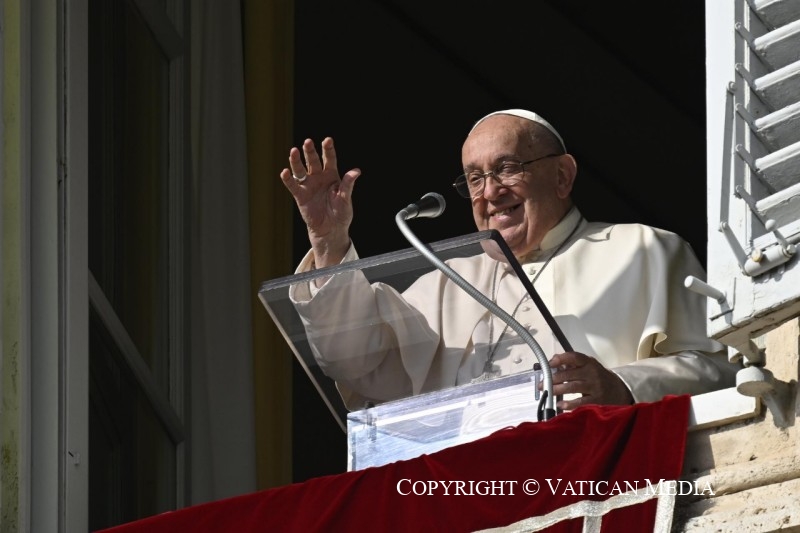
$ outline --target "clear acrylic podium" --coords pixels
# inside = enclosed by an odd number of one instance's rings
[[[263,282],[259,292],[259,298],[348,439],[348,470],[358,470],[414,457],[478,439],[503,428],[536,421],[541,395],[538,389],[543,374],[531,364],[488,380],[468,380],[439,388],[411,394],[406,391],[392,391],[388,397],[346,406],[334,380],[326,374],[330,361],[351,365],[372,355],[350,351],[348,343],[375,325],[376,317],[369,314],[353,320],[339,314],[339,309],[348,306],[347,291],[355,283],[401,294],[419,278],[435,270],[434,266],[413,247],[403,250]],[[491,230],[432,243],[428,247],[441,260],[453,265],[462,260],[495,258],[509,271],[509,283],[519,283],[517,294],[528,293],[535,313],[547,327],[538,329],[535,338],[547,338],[550,350],[567,351],[568,343],[499,233]],[[336,282],[336,305],[318,319],[323,325],[312,323],[298,312],[297,294],[312,293],[309,284],[318,279]],[[512,357],[512,353],[530,352],[530,347],[512,333],[507,335],[501,357]],[[458,312],[449,302],[442,302],[442,313]],[[462,307],[469,296],[463,295],[451,304]],[[320,291],[312,298],[332,298],[331,293]],[[404,346],[406,352],[413,351],[413,346]],[[484,310],[487,321],[491,319],[488,310]]]

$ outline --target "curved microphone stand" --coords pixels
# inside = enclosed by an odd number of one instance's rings
[[[537,341],[532,336],[519,322],[464,279],[450,267],[442,261],[425,246],[408,227],[406,220],[416,218],[435,218],[443,213],[445,206],[445,199],[437,193],[426,193],[419,202],[410,205],[398,212],[395,218],[396,224],[409,242],[427,259],[438,269],[472,297],[510,326],[529,346],[538,360],[543,374],[543,386],[544,390],[537,415],[538,421],[547,420],[555,416],[556,412],[554,405],[553,392],[552,372],[547,358]]]

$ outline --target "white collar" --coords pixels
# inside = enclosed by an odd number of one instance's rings
[[[543,253],[554,249],[561,245],[573,232],[583,219],[582,215],[577,207],[573,205],[565,216],[561,219],[557,225],[547,232],[543,238],[539,248],[529,254],[521,262],[521,264],[538,261]]]

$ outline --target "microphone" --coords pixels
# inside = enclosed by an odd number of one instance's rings
[[[408,220],[416,218],[435,218],[439,216],[444,212],[446,205],[445,199],[441,194],[433,192],[429,192],[416,202],[409,205],[400,212],[397,216],[402,217],[403,220]]]
[[[395,219],[396,224],[408,241],[432,264],[458,286],[492,313],[500,318],[526,342],[538,360],[543,379],[543,390],[537,415],[538,421],[547,420],[556,415],[553,391],[552,371],[547,357],[543,350],[527,329],[522,326],[519,322],[462,277],[448,265],[436,256],[430,248],[425,246],[406,224],[407,219],[419,217],[436,218],[444,211],[445,203],[444,198],[438,193],[427,193],[418,202],[411,204],[396,214]]]

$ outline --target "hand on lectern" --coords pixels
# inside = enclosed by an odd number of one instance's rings
[[[634,403],[631,392],[618,375],[604,367],[597,359],[578,352],[568,352],[554,355],[550,361],[550,365],[553,370],[553,394],[557,397],[566,395],[581,394],[579,398],[559,401],[556,406],[562,410],[572,410],[580,406],[589,404],[628,405]]]

